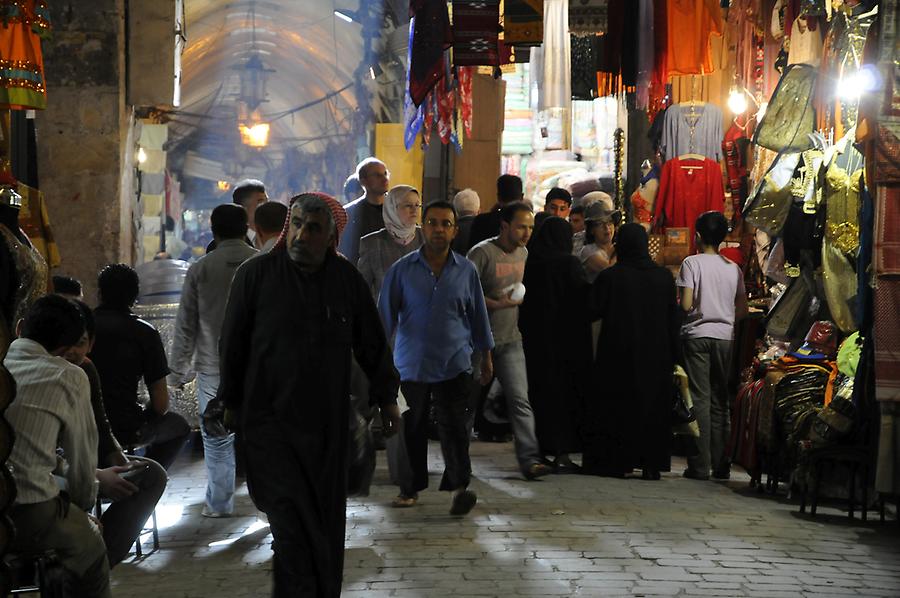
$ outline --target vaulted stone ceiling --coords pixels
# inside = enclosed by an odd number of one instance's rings
[[[382,2],[396,25],[405,18],[407,0],[185,0],[186,43],[182,58],[182,96],[171,123],[172,157],[181,161],[188,150],[224,165],[235,176],[235,161],[249,168],[272,171],[299,153],[318,154],[334,147],[335,143],[347,144],[360,127],[353,122],[359,94],[355,86],[357,70],[364,59],[364,38],[359,13],[372,9],[381,14]],[[240,81],[238,68],[257,53],[268,69],[275,69],[267,77],[267,101],[258,107],[264,121],[271,123],[270,145],[262,150],[247,150],[239,141],[236,118]],[[404,31],[400,30],[375,43],[375,50],[382,56],[386,47],[405,46]],[[349,22],[335,15],[335,9],[355,17],[357,21]],[[406,51],[398,47],[390,55],[401,55]],[[314,106],[297,111],[298,107],[317,102]],[[382,32],[369,30],[369,35],[381,36]],[[380,18],[373,29],[379,30]]]
[[[296,107],[321,98],[353,82],[353,73],[362,58],[362,38],[359,24],[346,22],[334,15],[335,6],[356,11],[360,0],[295,0],[291,1],[243,0],[224,2],[220,0],[185,0],[187,44],[182,58],[183,74],[181,110],[195,114],[218,114],[234,108],[240,88],[237,68],[254,53],[258,53],[267,67],[276,71],[268,76],[268,101],[259,108],[264,117],[283,113]],[[282,118],[273,122],[273,141],[321,135],[321,126],[313,115],[308,118]],[[351,87],[336,96],[337,101],[312,108],[324,119],[331,113],[352,110],[357,104]]]

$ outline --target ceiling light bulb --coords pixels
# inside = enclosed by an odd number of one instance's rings
[[[148,156],[144,148],[143,147],[139,147],[139,149],[137,153],[137,160],[139,164],[144,164],[147,160]]]
[[[734,88],[730,93],[727,102],[730,111],[734,114],[742,114],[747,111],[748,105],[746,97],[743,91]]]
[[[267,146],[270,127],[269,123],[258,123],[251,126],[241,125],[240,130],[243,143],[252,147],[263,147]]]

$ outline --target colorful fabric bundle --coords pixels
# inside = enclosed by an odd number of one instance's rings
[[[506,0],[504,6],[504,44],[518,46],[537,46],[543,42],[543,24],[544,0]]]
[[[472,87],[473,67],[450,68],[449,59],[445,55],[442,59],[441,77],[419,105],[414,104],[409,87],[405,96],[404,113],[404,144],[407,150],[411,149],[419,133],[422,133],[425,146],[429,143],[432,130],[436,127],[442,143],[454,145],[460,151],[464,140],[461,130],[471,137],[472,123]]]
[[[500,66],[500,58],[498,45],[499,27],[499,0],[453,0],[453,23],[452,27],[453,47],[453,61],[455,66],[475,66],[479,65]]]

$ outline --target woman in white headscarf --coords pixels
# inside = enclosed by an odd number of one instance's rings
[[[422,208],[422,202],[418,191],[413,186],[399,185],[390,189],[386,195],[383,207],[384,228],[364,236],[360,239],[358,269],[369,286],[376,304],[385,274],[395,262],[423,245],[424,237],[418,224]],[[406,488],[413,475],[405,447],[405,440],[401,429],[398,434],[385,440],[389,473],[392,483]],[[356,367],[350,386],[358,389],[355,393],[366,397],[365,387],[367,380]],[[416,502],[401,496],[392,502],[395,507],[410,507]]]
[[[365,236],[360,240],[358,269],[368,284],[375,300],[377,301],[385,273],[393,263],[405,255],[421,247],[424,240],[418,222],[420,218],[422,203],[419,193],[415,188],[407,185],[399,185],[390,189],[385,198],[383,208],[384,228]]]

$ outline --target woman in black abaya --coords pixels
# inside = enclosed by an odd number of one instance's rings
[[[578,259],[572,255],[572,228],[568,222],[558,217],[547,217],[535,234],[528,246],[529,253],[525,268],[523,283],[528,291],[520,308],[519,326],[522,333],[529,387],[529,398],[534,412],[537,438],[543,454],[553,456],[556,473],[568,473],[578,470],[569,457],[569,453],[580,451],[578,424],[581,414],[585,387],[590,368],[590,330],[587,314],[587,294],[589,287]]]
[[[603,388],[601,393],[594,392],[587,400],[584,427],[584,473],[622,477],[636,469],[642,469],[644,479],[659,479],[660,471],[670,471],[671,412],[673,371],[678,347],[679,322],[674,279],[668,270],[655,264],[648,254],[648,234],[641,225],[632,223],[618,229],[615,242],[618,263],[600,273],[591,290],[590,306],[592,318],[602,321],[594,366],[596,388]]]

